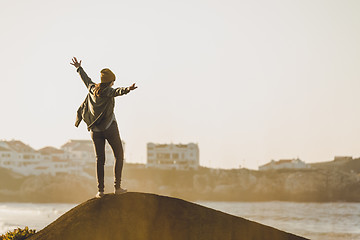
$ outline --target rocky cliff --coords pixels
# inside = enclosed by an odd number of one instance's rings
[[[315,164],[311,169],[295,170],[259,171],[244,169],[234,169],[230,170],[202,168],[187,171],[152,169],[147,168],[143,165],[125,164],[123,172],[123,185],[132,191],[145,192],[171,196],[193,201],[271,201],[275,200],[286,201],[317,202],[345,201],[360,202],[360,159],[355,159],[350,161]],[[96,192],[95,168],[89,169],[89,174],[94,174],[90,178],[74,175],[67,175],[51,176],[47,175],[35,176],[20,176],[0,167],[0,201],[51,202],[81,202],[94,196]],[[105,173],[105,191],[113,191],[113,170],[110,166]]]
[[[274,239],[279,240],[299,240],[306,239],[301,237],[288,233],[263,225],[238,217],[227,214],[179,199],[150,194],[132,192],[121,195],[109,194],[100,199],[92,199],[78,206],[66,213],[54,222],[33,236],[28,240],[84,240],[121,240],[193,240],[209,240],[213,239],[230,240],[270,240]]]

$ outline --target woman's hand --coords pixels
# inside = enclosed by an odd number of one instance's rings
[[[74,58],[73,56],[72,61],[72,63],[69,63],[77,68],[81,67],[81,63],[82,61],[81,59],[79,63],[78,61],[75,56]]]
[[[129,91],[134,90],[138,87],[137,86],[136,87],[134,82],[129,88],[131,90]]]

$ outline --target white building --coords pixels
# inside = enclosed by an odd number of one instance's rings
[[[42,155],[43,160],[39,165],[37,168],[38,169],[44,174],[49,174],[54,175],[62,173],[68,173],[73,174],[84,175],[83,172],[83,166],[75,161],[72,160],[74,159],[67,158],[67,155],[63,150],[52,147],[45,147],[37,151]]]
[[[94,146],[92,140],[69,140],[68,142],[61,146],[61,148],[68,159],[72,159],[72,160],[82,164],[92,164],[96,163],[96,160]],[[105,165],[108,166],[113,166],[115,160],[113,152],[109,144],[106,141],[105,150],[105,158],[106,156]],[[125,150],[125,144],[122,140],[123,151],[124,150]]]
[[[64,155],[65,155],[67,159],[71,159],[76,163],[85,165],[89,163],[93,163],[96,161],[93,144],[91,140],[69,140],[68,142],[63,145],[62,145],[60,149],[64,151]]]
[[[53,147],[46,147],[37,151],[20,141],[16,140],[11,141],[0,141],[0,167],[10,169],[15,172],[26,176],[31,175],[49,174],[52,175],[67,173],[88,176],[84,170],[85,167],[94,167],[96,162],[92,140],[71,140],[62,146],[60,150]],[[113,166],[114,162],[114,156],[110,146],[106,143],[106,165]]]
[[[199,150],[198,145],[193,143],[185,144],[163,144],[147,143],[147,167],[161,168],[166,169],[179,169],[183,170],[190,169],[197,169],[199,166]]]
[[[277,161],[271,160],[271,162],[261,166],[259,166],[259,170],[262,171],[268,170],[287,169],[302,169],[309,168],[309,166],[304,162],[297,158],[295,159],[284,159]]]
[[[20,141],[13,140],[11,141],[0,141],[0,167],[12,169],[15,172],[19,173],[23,175],[37,174],[38,172],[36,169],[42,161],[42,157],[41,154],[29,146]]]

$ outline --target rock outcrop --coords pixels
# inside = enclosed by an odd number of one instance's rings
[[[254,222],[195,204],[183,200],[151,194],[130,192],[122,195],[109,194],[100,199],[91,199],[79,205],[66,213],[51,224],[36,234],[32,236],[29,240],[98,240],[180,240],[202,239],[206,240],[217,239],[225,240],[230,239],[237,240],[241,239],[246,240],[299,240],[306,239],[301,237],[288,233]]]
[[[145,165],[135,164],[124,164],[123,186],[138,192],[148,192],[175,197],[192,201],[286,201],[309,202],[336,202],[340,201],[355,202],[360,202],[360,158],[343,163],[317,164],[309,169],[283,169],[272,171],[257,171],[246,169],[233,169],[229,170],[201,168],[187,171],[145,168]],[[94,176],[90,177],[70,174],[56,175],[22,176],[0,167],[0,202],[63,202],[80,203],[94,196],[94,187],[97,183],[94,169],[90,169]],[[113,185],[113,168],[105,168],[105,189],[111,189]]]

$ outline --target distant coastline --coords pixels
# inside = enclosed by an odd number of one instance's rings
[[[131,191],[139,191],[177,197],[192,201],[285,201],[308,202],[360,202],[360,158],[339,162],[316,163],[309,169],[292,170],[286,169],[267,171],[258,171],[246,169],[233,169],[229,170],[221,169],[200,168],[196,170],[168,170],[147,168],[142,164],[125,164],[123,185]],[[20,175],[0,167],[0,202],[36,202],[79,203],[93,197],[96,190],[95,168],[86,169],[88,177],[71,174],[27,176]],[[112,166],[106,168],[106,192],[112,192],[113,180]]]

